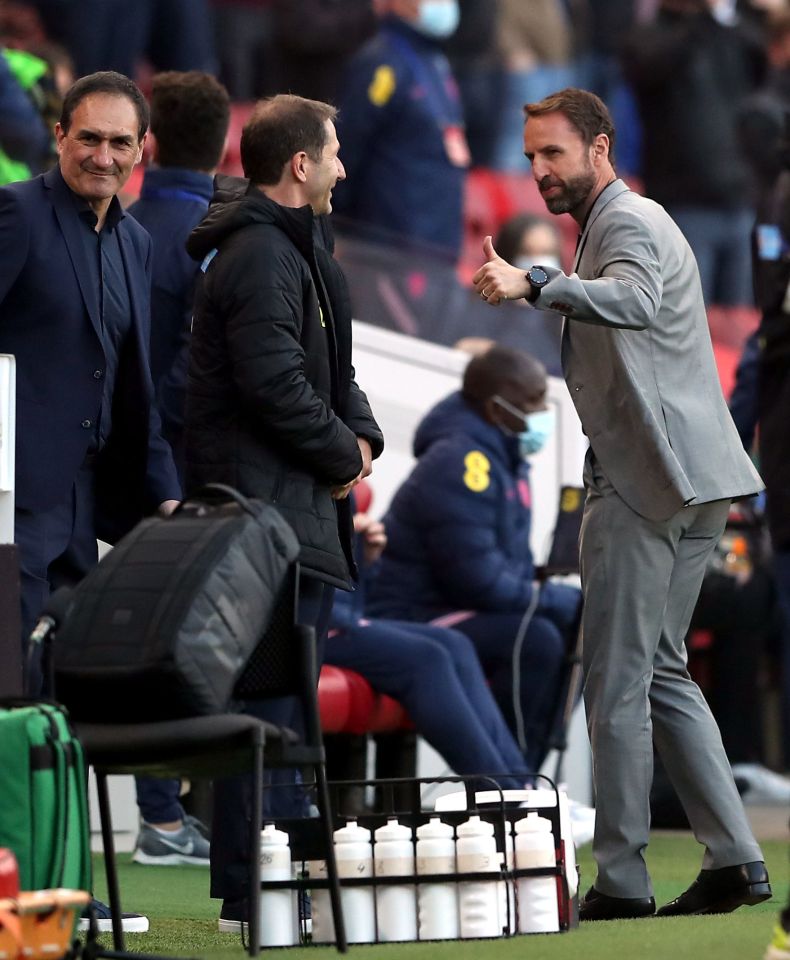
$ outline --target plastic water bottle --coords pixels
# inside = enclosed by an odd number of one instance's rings
[[[417,917],[416,890],[414,884],[382,884],[377,887],[376,896],[377,921],[379,942],[413,941],[417,939]],[[377,877],[392,877],[413,876],[415,869],[414,852],[412,844],[412,831],[408,826],[400,824],[396,818],[390,818],[387,823],[375,831],[374,857],[375,873]]]
[[[360,826],[355,819],[348,821],[346,826],[335,831],[334,836],[335,852],[340,880],[348,878],[373,878],[373,855],[370,830]],[[376,941],[375,895],[372,884],[368,886],[341,887],[341,897],[348,943],[372,943]]]
[[[518,883],[519,933],[559,932],[559,915],[556,876],[519,877]],[[515,837],[516,865],[518,869],[556,867],[555,845],[550,821],[533,812],[515,823]]]
[[[427,883],[418,885],[418,906],[419,936],[421,940],[435,940],[458,939],[459,932],[458,892],[456,883],[453,879],[443,883]],[[454,874],[456,869],[456,852],[452,826],[441,821],[439,817],[431,817],[429,821],[416,829],[416,870],[418,875],[445,874]]]
[[[260,907],[260,946],[267,947],[290,946],[295,944],[294,914],[296,898],[296,890],[286,888],[270,890],[263,888],[261,892]],[[293,879],[288,835],[271,824],[266,824],[261,833],[261,848],[260,877],[261,881],[280,881]]]
[[[328,888],[311,888],[312,943],[334,943],[336,938],[330,896]],[[325,860],[314,860],[308,862],[308,875],[310,879],[327,880],[327,869]]]
[[[493,825],[475,815],[457,827],[457,845],[456,843],[458,874],[489,872],[493,875],[491,881],[460,881],[459,888],[460,935],[462,939],[496,937],[501,935],[499,892],[500,858],[496,848]]]

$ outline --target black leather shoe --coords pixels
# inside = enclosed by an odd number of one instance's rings
[[[768,875],[763,860],[712,870],[702,870],[692,885],[677,898],[659,909],[657,916],[672,916],[728,913],[743,905],[753,905],[771,898],[772,893]]]
[[[632,919],[652,916],[655,912],[655,901],[653,897],[637,898],[619,898],[606,895],[591,887],[581,902],[579,908],[579,917],[580,921],[597,920]]]

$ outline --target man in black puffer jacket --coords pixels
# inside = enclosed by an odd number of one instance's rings
[[[222,482],[275,505],[292,526],[301,544],[300,622],[314,625],[320,638],[325,629],[335,585],[349,589],[355,570],[351,547],[351,517],[347,497],[354,484],[371,472],[371,461],[382,452],[383,439],[364,394],[355,383],[351,358],[351,308],[343,275],[334,260],[328,221],[333,186],[346,175],[339,157],[333,106],[282,94],[261,102],[242,132],[241,154],[246,180],[218,176],[209,213],[188,239],[188,252],[203,264],[195,304],[187,394],[186,450],[188,490],[207,482]],[[233,930],[246,915],[242,899],[246,885],[246,833],[238,783],[217,788],[212,851],[212,896],[224,898],[220,929]],[[261,705],[254,711],[270,721],[294,726],[287,705],[281,712]]]

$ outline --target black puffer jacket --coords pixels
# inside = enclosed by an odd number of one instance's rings
[[[351,360],[351,310],[343,275],[331,255],[331,239],[325,218],[315,217],[309,207],[293,209],[276,204],[245,180],[219,176],[209,213],[188,239],[187,249],[195,259],[204,260],[195,303],[188,385],[186,434],[187,490],[211,481],[228,483],[244,493],[275,504],[292,526],[302,546],[301,561],[305,571],[335,585],[347,586],[354,569],[351,547],[351,519],[347,501],[333,501],[329,488],[351,481],[362,468],[356,436],[368,438],[377,457],[384,443],[365,396],[354,381]]]

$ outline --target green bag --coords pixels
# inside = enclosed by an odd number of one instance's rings
[[[54,703],[19,703],[19,705],[0,705],[0,847],[9,847],[17,857],[21,890],[32,890],[63,887],[91,891],[90,835],[87,802],[86,769],[81,745],[71,730],[66,711]]]

